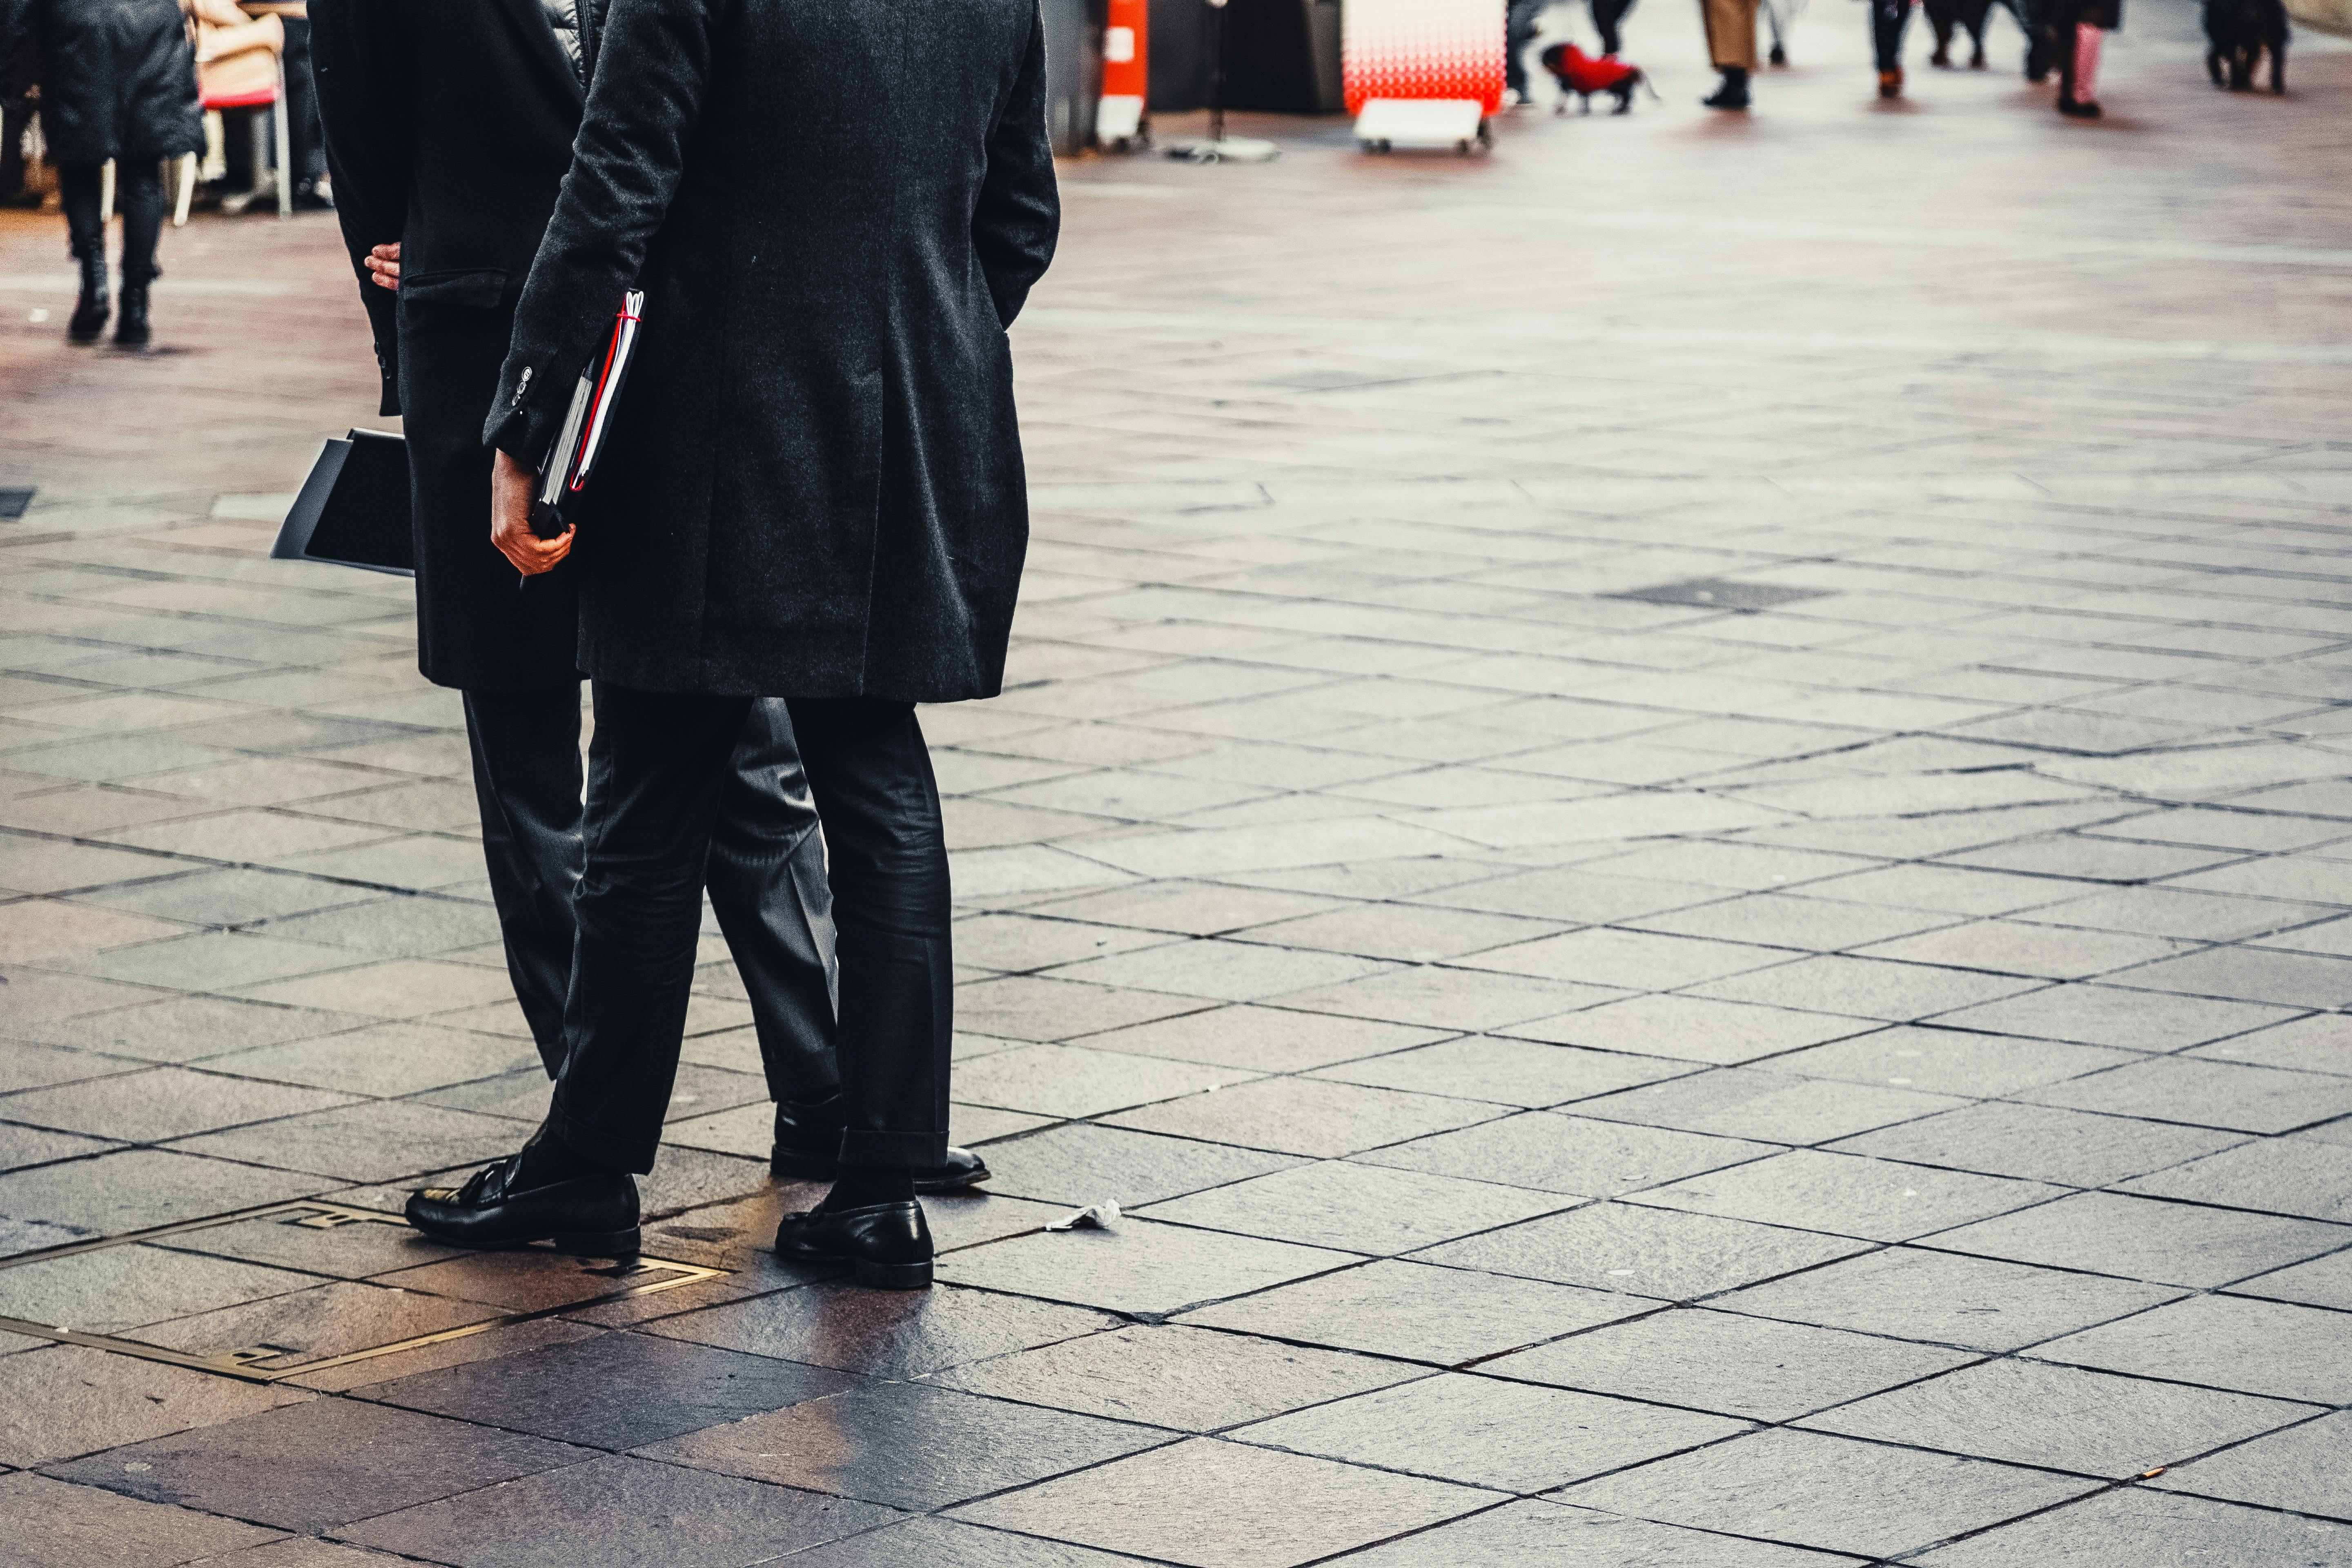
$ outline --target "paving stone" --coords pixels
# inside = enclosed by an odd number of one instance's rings
[[[0,1171],[13,1170],[98,1153],[123,1147],[118,1142],[52,1131],[0,1121]]]
[[[1255,1178],[1150,1205],[1142,1216],[1211,1229],[1382,1256],[1409,1251],[1469,1233],[1507,1225],[1565,1206],[1559,1196],[1496,1184],[1343,1162],[1323,1162]]]
[[[2221,1285],[2342,1247],[2352,1238],[2352,1229],[2285,1217],[2245,1214],[2109,1194],[2084,1193],[2051,1204],[1939,1233],[1933,1243],[1940,1248],[2165,1283],[2200,1287]]]
[[[1935,1021],[1947,1026],[2158,1052],[2170,1051],[2235,1035],[2293,1017],[2296,1009],[2196,997],[2155,998],[2147,993],[2087,983],[2064,984],[1941,1014]]]
[[[1686,1530],[1528,1498],[1453,1524],[1381,1545],[1343,1560],[1355,1568],[1414,1568],[1440,1559],[1454,1568],[1835,1568],[1859,1560]]]
[[[137,1500],[87,1486],[75,1486],[37,1475],[20,1473],[0,1477],[0,1502],[11,1523],[10,1556],[26,1564],[87,1564],[98,1568],[169,1568],[195,1560],[224,1561],[227,1553],[279,1538],[278,1531],[186,1509]]]
[[[2137,1475],[2310,1417],[2313,1407],[2210,1390],[2011,1360],[1997,1359],[1895,1390],[1803,1420],[1808,1427],[2116,1479]]]
[[[1899,1026],[1783,1055],[1772,1063],[1773,1071],[1977,1098],[2001,1096],[2037,1086],[2052,1084],[2140,1059],[2122,1051],[1941,1029]]]
[[[155,1061],[178,1062],[207,1058],[249,1047],[335,1033],[366,1022],[362,1017],[332,1012],[192,994],[91,1014],[50,1027],[44,1036],[52,1042]]]
[[[1269,1007],[1244,1005],[1203,1010],[1093,1036],[1088,1044],[1104,1050],[1265,1072],[1293,1072],[1387,1053],[1442,1038],[1447,1031]]]
[[[1578,1114],[1705,1133],[1792,1144],[1811,1144],[1909,1121],[1959,1106],[1959,1099],[1907,1089],[1845,1083],[1753,1068],[1723,1068],[1640,1087],[1579,1103]]]
[[[2187,1058],[2147,1060],[2061,1084],[2027,1091],[2021,1096],[2037,1103],[2251,1132],[2281,1132],[2352,1112],[2352,1081],[2328,1076]]]
[[[314,1282],[310,1276],[215,1258],[191,1258],[136,1245],[75,1253],[56,1258],[33,1260],[0,1272],[0,1315],[37,1323],[112,1334],[152,1322],[301,1289]]]
[[[1193,1310],[1184,1315],[1184,1321],[1448,1366],[1456,1366],[1653,1309],[1654,1304],[1641,1299],[1509,1276],[1384,1259]]]
[[[1487,1103],[1295,1078],[1275,1078],[1110,1117],[1111,1125],[1234,1144],[1276,1152],[1329,1158],[1374,1149],[1500,1116],[1504,1108]]]
[[[1490,1037],[1474,1036],[1320,1069],[1314,1077],[1423,1093],[1445,1094],[1526,1107],[1550,1107],[1692,1071],[1696,1065]]]
[[[1778,1146],[1537,1110],[1358,1155],[1358,1163],[1427,1172],[1582,1196],[1613,1196],[1657,1185],[1696,1173],[1740,1163],[1778,1152]]]
[[[273,1171],[161,1150],[131,1150],[65,1164],[47,1165],[0,1175],[0,1216],[32,1217],[58,1234],[14,1245],[0,1239],[0,1253],[14,1253],[69,1240],[125,1233],[311,1194],[327,1184],[318,1177],[291,1172]]]
[[[956,1075],[955,1094],[968,1102],[1058,1117],[1092,1116],[1192,1095],[1250,1079],[1254,1075],[1246,1071],[1065,1046],[1037,1045],[992,1054],[961,1068]]]
[[[652,1446],[644,1451],[649,1458],[908,1509],[933,1510],[1164,1444],[1173,1436],[1160,1429],[986,1398],[920,1384],[887,1383],[821,1397]]]
[[[939,1375],[939,1382],[971,1392],[1108,1418],[1190,1432],[1208,1432],[1382,1387],[1415,1375],[1412,1369],[1389,1362],[1181,1326],[1137,1326],[962,1366]],[[1189,1316],[1190,1322],[1206,1321],[1218,1309]]]
[[[1676,1405],[1754,1420],[1780,1422],[1950,1369],[1972,1358],[1968,1353],[1701,1309],[1675,1309],[1600,1328],[1482,1363],[1479,1370],[1496,1375]]]
[[[1008,1038],[1050,1042],[1093,1035],[1198,1010],[1207,1005],[1202,999],[1126,991],[1043,976],[1017,976],[980,982],[959,987],[956,1000],[959,1023],[967,1029]]]
[[[1867,1021],[1679,994],[1641,996],[1509,1026],[1507,1034],[1613,1051],[1734,1066],[1876,1027]]]
[[[404,1101],[372,1101],[274,1121],[265,1125],[187,1139],[176,1146],[183,1151],[359,1182],[380,1182],[400,1176],[436,1172],[511,1152],[521,1142],[512,1122],[463,1111]]]
[[[1124,1219],[1113,1229],[1022,1236],[941,1258],[938,1277],[957,1283],[1065,1301],[1126,1314],[1167,1314],[1326,1271],[1356,1259],[1352,1254],[1234,1235],[1199,1231],[1142,1218]]]
[[[0,1358],[0,1463],[26,1468],[216,1423],[310,1398],[301,1390],[237,1382],[186,1369],[110,1353],[81,1346],[58,1344]]]
[[[2034,1347],[2036,1358],[2143,1376],[2156,1375],[2266,1396],[2341,1405],[2352,1383],[2352,1321],[2345,1314],[2296,1305],[2213,1295],[2190,1298]]]
[[[1802,1231],[1618,1203],[1600,1203],[1424,1249],[1418,1260],[1675,1300],[1691,1300],[1813,1266],[1864,1249],[1862,1243]]]
[[[1743,1422],[1558,1389],[1448,1373],[1317,1406],[1242,1428],[1234,1438],[1412,1474],[1538,1492],[1734,1436],[1750,1428]]]
[[[1670,1523],[1875,1557],[1901,1555],[1967,1531],[1978,1530],[2052,1506],[2089,1489],[2085,1481],[1980,1461],[1938,1456],[1792,1430],[1769,1430],[1568,1489],[1559,1500]]]
[[[388,1097],[408,1095],[535,1068],[539,1056],[528,1043],[487,1035],[416,1024],[384,1024],[325,1037],[240,1051],[211,1060],[215,1071],[299,1084],[352,1094]]]
[[[498,1306],[362,1283],[338,1281],[149,1325],[131,1336],[143,1342],[207,1357],[244,1352],[258,1371],[283,1372],[327,1358],[358,1354],[393,1343],[488,1322],[502,1315]]]
[[[2352,1021],[2340,1015],[2318,1014],[2195,1048],[2186,1055],[2201,1059],[2223,1060],[2273,1068],[2352,1076]]]
[[[2339,1251],[2237,1283],[2232,1289],[2235,1293],[2352,1310],[2352,1250]]]
[[[88,1134],[102,1131],[132,1142],[152,1142],[254,1122],[267,1122],[305,1112],[353,1103],[350,1097],[172,1067],[98,1079],[0,1098],[0,1117]]]
[[[2294,1563],[2300,1568],[2340,1568],[2352,1562],[2352,1527],[2197,1499],[2169,1496],[2136,1486],[2109,1492],[1924,1555],[1916,1560],[1926,1568],[2002,1568],[2020,1562],[2064,1563],[2070,1568],[2196,1568],[2216,1562]]]
[[[1384,902],[1339,909],[1253,928],[1248,938],[1294,948],[1310,948],[1402,962],[1425,963],[1443,961],[1549,935],[1560,929],[1554,923],[1506,915]]]
[[[2014,1350],[2091,1324],[2119,1318],[2181,1295],[2177,1289],[1981,1258],[1895,1247],[1846,1259],[1812,1272],[1738,1291],[1710,1303],[1723,1310],[1987,1351]]]
[[[427,1500],[576,1463],[587,1450],[386,1407],[335,1399],[319,1399],[117,1448],[52,1468],[55,1475],[152,1501],[168,1500],[313,1534]]]
[[[2063,1189],[2039,1184],[1967,1174],[1802,1149],[1727,1172],[1711,1173],[1642,1192],[1634,1202],[1883,1241],[1906,1240],[1988,1215],[2011,1212],[2061,1195]]]
[[[1483,1030],[1496,1029],[1620,997],[1620,991],[1574,983],[1426,965],[1394,971],[1322,988],[1291,992],[1278,998],[1284,1005],[1353,1017],[1428,1026]]]
[[[725,1568],[759,1560],[759,1554],[816,1544],[888,1521],[888,1511],[868,1505],[613,1455],[374,1517],[342,1532],[359,1543],[466,1568],[555,1568],[607,1554],[624,1561],[657,1561],[681,1568]]]
[[[1071,1123],[990,1145],[991,1191],[1082,1205],[1109,1195],[1126,1209],[1285,1169],[1300,1163],[1294,1157],[1086,1123]]]
[[[394,1216],[384,1215],[385,1222],[354,1221],[321,1224],[321,1211],[298,1208],[286,1213],[208,1226],[160,1238],[152,1247],[257,1263],[312,1274],[355,1280],[462,1256],[461,1250],[432,1242]]]
[[[2150,1483],[2153,1488],[2352,1521],[2352,1476],[2342,1464],[2343,1445],[2352,1434],[2352,1415],[2338,1411],[2175,1468]]]
[[[1470,1512],[1501,1500],[1499,1494],[1422,1479],[1383,1475],[1355,1467],[1210,1438],[1195,1438],[1043,1485],[961,1508],[954,1517],[1112,1551],[1214,1568],[1273,1568],[1311,1561]]]
[[[2352,1222],[2352,1146],[2289,1136],[2257,1141],[2126,1184],[2123,1190],[2137,1194],[2341,1222]]]
[[[648,1333],[882,1377],[913,1377],[1115,1327],[1118,1321],[1094,1311],[972,1290],[941,1288],[908,1297],[821,1284],[664,1318],[646,1325]]]
[[[1972,1105],[1844,1140],[1830,1146],[1840,1152],[2083,1187],[2100,1186],[2180,1163],[2242,1142],[2243,1134],[2020,1104],[1990,1102]]]
[[[142,1062],[76,1049],[63,1049],[20,1040],[0,1040],[0,1091],[44,1087],[110,1074],[139,1070]]]

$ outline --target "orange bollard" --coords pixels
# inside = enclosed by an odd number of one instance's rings
[[[1105,38],[1102,95],[1097,112],[1096,134],[1098,144],[1122,150],[1147,142],[1149,0],[1108,0]]]

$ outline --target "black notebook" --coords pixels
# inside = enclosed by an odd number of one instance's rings
[[[408,576],[415,576],[408,466],[404,437],[377,431],[352,429],[346,437],[328,439],[284,522],[270,552],[272,558],[312,560]]]

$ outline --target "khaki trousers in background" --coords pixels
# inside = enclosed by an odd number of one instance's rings
[[[1699,0],[1711,61],[1717,69],[1738,68],[1752,72],[1757,68],[1756,26],[1759,0]]]

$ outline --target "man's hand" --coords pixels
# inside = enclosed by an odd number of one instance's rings
[[[572,547],[574,531],[569,527],[555,539],[541,539],[533,532],[530,521],[530,509],[537,478],[502,449],[494,453],[491,503],[491,542],[526,577],[544,574],[566,559]]]
[[[400,280],[401,243],[394,243],[374,246],[363,261],[373,283],[389,290],[398,290]]]

